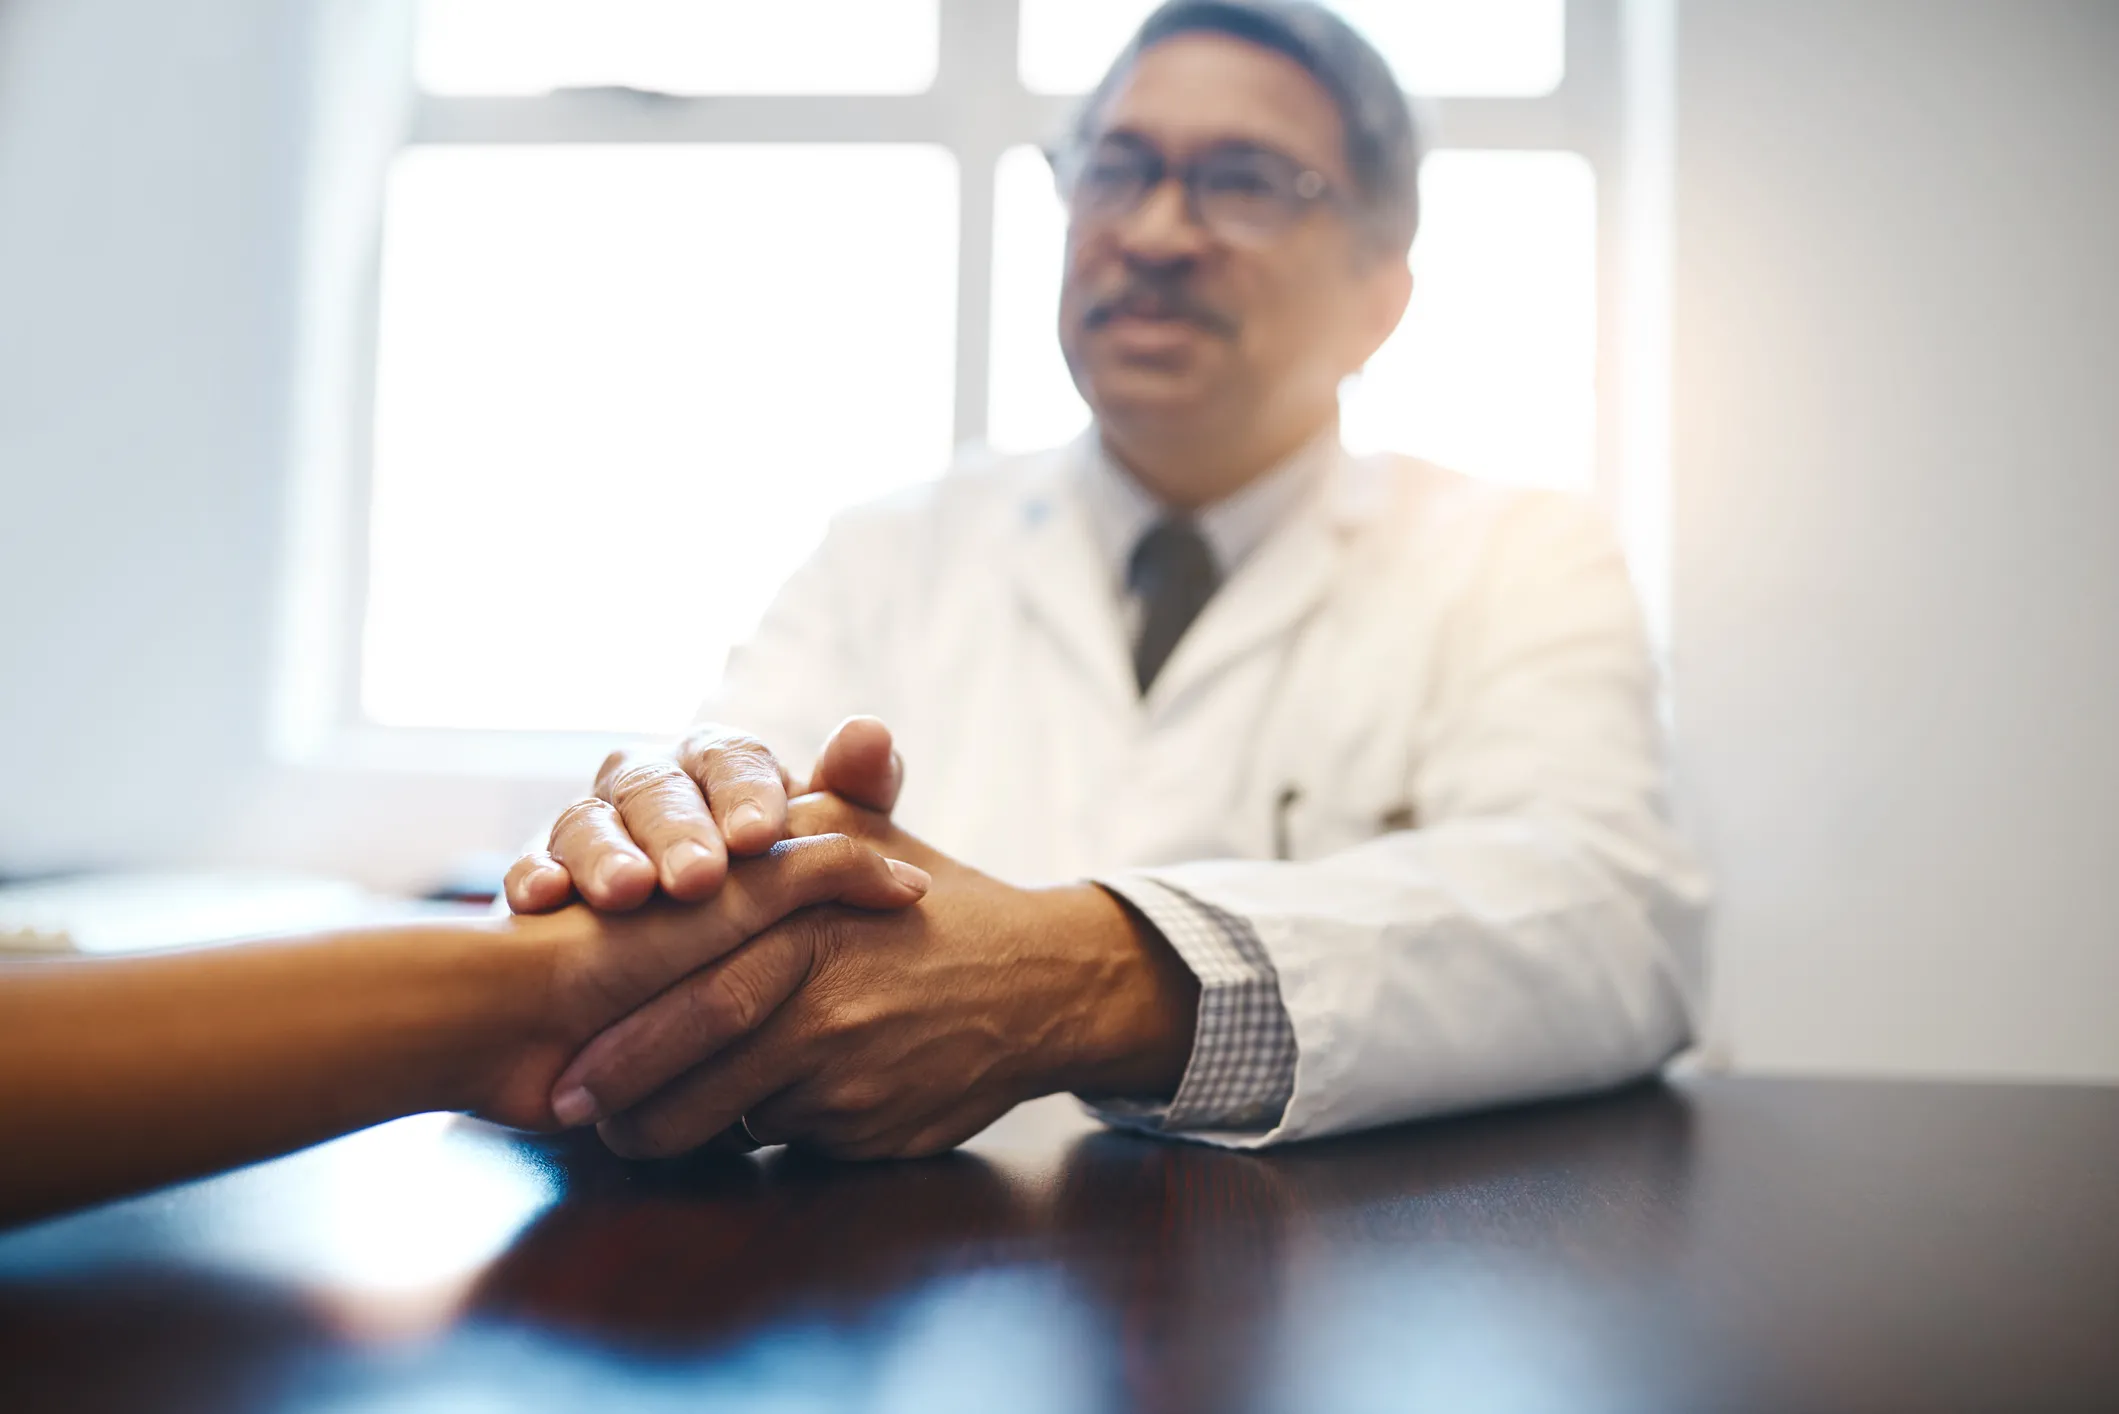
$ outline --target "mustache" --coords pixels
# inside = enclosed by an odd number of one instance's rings
[[[1180,281],[1133,275],[1116,291],[1092,303],[1082,321],[1087,330],[1099,329],[1116,318],[1126,315],[1153,318],[1177,319],[1224,338],[1234,338],[1241,326],[1235,317],[1198,298]]]

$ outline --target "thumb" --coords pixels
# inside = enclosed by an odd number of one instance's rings
[[[731,893],[727,918],[745,937],[760,932],[800,909],[831,903],[876,910],[896,910],[920,901],[932,885],[931,875],[917,866],[885,856],[844,834],[828,834],[783,841],[761,858],[732,870],[726,891]]]
[[[832,903],[879,911],[900,910],[918,902],[932,885],[931,876],[915,865],[886,857],[844,835],[820,835],[783,842],[764,855],[736,862],[718,894],[700,904],[665,903],[622,921],[612,942],[598,942],[589,956],[587,972],[599,979],[597,995],[628,1009],[649,999],[683,976],[722,959],[801,909]]]
[[[808,784],[809,791],[829,791],[850,803],[888,815],[895,805],[904,778],[902,760],[894,746],[889,727],[873,716],[852,716],[843,721],[826,740]]]

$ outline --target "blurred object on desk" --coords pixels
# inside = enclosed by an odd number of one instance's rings
[[[512,866],[515,856],[508,852],[484,851],[461,856],[434,885],[421,893],[421,899],[432,903],[491,905],[501,896],[507,871]]]

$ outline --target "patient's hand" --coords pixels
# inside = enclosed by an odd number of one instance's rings
[[[550,1128],[555,1120],[547,1101],[556,1076],[588,1039],[760,933],[815,905],[840,905],[856,916],[904,908],[923,897],[932,881],[925,872],[841,834],[825,834],[772,846],[764,855],[736,863],[711,901],[692,905],[666,900],[622,916],[600,915],[580,905],[543,916],[496,922],[504,945],[544,953],[543,985],[533,999],[527,1044],[513,1040],[501,1049],[496,1071],[477,1085],[474,1109],[487,1117],[522,1128]]]
[[[549,913],[578,896],[596,910],[611,912],[634,909],[659,891],[672,899],[696,901],[712,896],[728,873],[730,858],[760,854],[788,836],[788,797],[808,791],[826,791],[885,815],[895,806],[903,769],[886,726],[873,717],[853,717],[842,723],[825,743],[809,782],[798,787],[767,747],[755,738],[720,725],[697,728],[668,755],[611,754],[597,775],[593,795],[569,806],[555,823],[546,848],[521,857],[507,875],[505,891],[510,908],[517,914]]]

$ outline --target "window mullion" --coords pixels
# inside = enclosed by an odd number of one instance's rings
[[[946,114],[944,140],[959,162],[959,227],[954,424],[958,444],[982,441],[987,432],[993,307],[993,249],[995,237],[996,163],[1008,145],[1022,141],[1026,106],[1017,73],[1018,18],[1016,4],[979,0],[941,0],[939,64],[934,92]]]
[[[741,143],[944,142],[950,118],[945,102],[935,93],[907,96],[677,97],[608,90],[565,90],[542,96],[423,96],[415,114],[410,140],[423,143]]]

